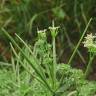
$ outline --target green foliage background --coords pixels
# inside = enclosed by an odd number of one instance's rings
[[[37,28],[39,29],[43,29],[49,27],[47,26],[51,25],[52,20],[54,20],[56,25],[59,25],[60,27],[60,31],[59,35],[57,39],[58,45],[57,43],[58,51],[62,54],[57,54],[61,56],[62,56],[63,52],[69,48],[71,48],[70,53],[73,48],[70,45],[70,43],[74,44],[72,45],[76,44],[80,37],[90,17],[92,17],[94,20],[92,23],[89,31],[93,32],[94,34],[95,30],[95,21],[96,10],[95,6],[96,4],[96,0],[0,0],[0,28],[5,28],[15,39],[14,33],[17,33],[19,36],[32,43],[36,40],[37,33],[36,32]],[[2,34],[2,32],[0,32],[0,38],[1,44],[2,46],[2,42],[6,45],[6,44],[8,41]],[[3,54],[4,56],[3,52],[7,53],[5,51],[6,47],[5,45],[2,52],[1,50],[1,58],[4,59],[5,61]],[[71,41],[72,42],[66,42],[66,38],[68,37]],[[49,42],[50,40],[50,33],[48,36]],[[70,46],[65,47],[64,47],[66,44]],[[67,36],[66,35],[65,31],[66,31],[68,36]],[[84,60],[82,60],[83,62],[84,64]],[[18,42],[19,44],[19,41]],[[3,55],[3,58],[2,57]]]
[[[95,20],[96,12],[96,0],[0,0],[0,61],[4,61],[4,62],[0,62],[0,96],[50,96],[52,95],[50,91],[33,77],[32,78],[33,75],[42,80],[43,84],[44,82],[43,81],[33,69],[24,56],[20,53],[24,52],[27,57],[29,58],[32,63],[37,69],[38,72],[41,72],[40,67],[44,72],[44,74],[41,73],[41,77],[45,76],[44,79],[48,84],[52,87],[50,78],[54,79],[51,77],[53,71],[52,66],[52,46],[49,44],[52,42],[52,38],[50,32],[49,34],[49,29],[47,29],[47,41],[43,41],[38,39],[37,34],[37,30],[41,30],[47,28],[51,25],[52,25],[52,20],[54,20],[55,24],[55,25],[60,27],[58,36],[56,38],[57,59],[56,74],[56,82],[57,86],[58,84],[63,72],[64,72],[64,76],[65,76],[63,80],[62,85],[60,85],[60,89],[56,92],[56,96],[70,96],[71,92],[73,92],[75,96],[94,96],[96,93],[96,82],[85,80],[83,71],[78,69],[71,68],[71,66],[64,63],[68,61],[69,57],[69,53],[71,53],[74,49],[84,30],[90,18],[92,17],[93,19],[92,23],[87,31],[87,33],[91,33],[89,32],[95,33],[96,19]],[[80,67],[85,68],[87,61],[86,58],[87,56],[85,51],[82,47],[81,43],[80,46],[78,50],[75,58],[72,63],[73,65],[72,66]],[[9,39],[2,34],[2,28],[4,28],[13,38],[22,49],[22,52],[17,52],[18,48],[15,49],[17,53],[18,59],[12,54],[12,50],[10,47],[9,43]],[[16,33],[26,42],[31,45],[32,48],[34,55],[41,65],[38,67],[36,64],[35,60],[33,60],[29,52],[21,43],[20,39],[17,39],[15,33]],[[60,64],[57,62],[62,62],[60,61],[65,62]],[[7,62],[9,61],[9,63],[4,63],[6,61]],[[46,42],[48,41],[49,43]]]

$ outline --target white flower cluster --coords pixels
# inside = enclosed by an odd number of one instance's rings
[[[86,38],[85,36],[85,41],[83,42],[84,46],[85,47],[89,49],[92,48],[96,48],[96,44],[95,44],[94,40],[96,37],[96,36],[93,36],[91,32],[90,34],[87,34]]]

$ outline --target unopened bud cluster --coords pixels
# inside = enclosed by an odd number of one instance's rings
[[[59,27],[55,27],[54,24],[54,22],[52,22],[52,27],[49,27],[49,29],[51,33],[52,38],[55,38],[57,36]],[[46,38],[46,29],[42,30],[39,30],[37,31],[39,39],[40,38]]]

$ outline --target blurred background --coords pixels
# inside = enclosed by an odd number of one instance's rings
[[[57,36],[56,40],[57,54],[57,58],[58,62],[62,62],[67,63],[72,53],[86,26],[88,22],[91,17],[93,18],[93,20],[90,26],[87,31],[87,33],[91,33],[95,34],[96,30],[96,0],[0,0],[0,29],[3,28],[4,28],[10,33],[8,34],[12,35],[17,41],[19,45],[19,42],[15,37],[14,33],[16,33],[25,41],[26,41],[32,45],[33,45],[37,38],[37,28],[40,30],[45,29],[52,25],[52,20],[54,20],[55,24],[55,26],[59,26],[60,27],[58,36]],[[86,67],[88,60],[88,53],[86,48],[84,48],[82,43],[81,43],[79,48],[73,61],[72,62],[72,66],[75,67],[84,69]],[[0,61],[10,61],[11,55],[9,42],[7,38],[0,32]],[[51,37],[49,32],[47,32],[48,40],[49,43],[51,43]]]

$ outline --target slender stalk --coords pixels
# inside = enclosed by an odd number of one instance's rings
[[[56,63],[57,65],[56,60],[56,49],[55,42],[55,38],[53,38],[53,87],[55,90],[56,84],[55,85],[56,81]]]
[[[92,19],[91,17],[82,35],[79,41],[78,42],[78,43],[71,56],[68,63],[69,65],[71,63],[74,57],[79,46],[87,30],[92,20]],[[63,81],[64,76],[64,72],[63,71],[62,76],[60,80],[59,88],[57,90],[59,89]]]
[[[78,43],[71,56],[68,63],[69,65],[71,63],[74,57],[79,46],[85,34],[86,33],[89,26],[92,20],[92,19],[91,17],[82,35]]]
[[[91,54],[91,52],[89,58],[90,58],[86,69],[85,72],[85,77],[86,79],[89,75],[92,67],[92,62],[95,56],[94,53],[92,57]]]
[[[58,33],[58,28],[60,27],[55,27],[54,24],[54,20],[52,23],[52,27],[49,27],[51,34],[52,38],[53,50],[53,59],[52,70],[52,74],[53,76],[52,77],[53,81],[52,79],[53,83],[53,89],[56,90],[56,64],[57,66],[56,57],[56,52],[55,39]]]
[[[65,35],[67,39],[69,45],[72,51],[73,49],[74,51],[75,46],[74,45],[71,41],[69,37],[68,33],[65,28],[64,33],[65,31]],[[77,53],[81,59],[84,64],[86,63],[86,62],[79,50],[77,48]]]

